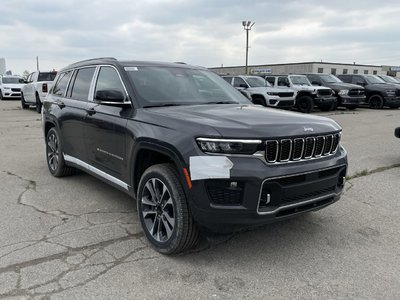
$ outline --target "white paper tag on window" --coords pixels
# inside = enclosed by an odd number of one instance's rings
[[[127,71],[138,71],[138,68],[136,67],[124,67],[124,70]]]
[[[232,169],[233,165],[232,161],[227,158],[228,157],[222,156],[195,156],[190,158],[190,176],[192,181],[196,180],[209,179],[217,178],[224,179],[230,178],[230,170]]]

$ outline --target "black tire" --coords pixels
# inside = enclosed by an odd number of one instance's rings
[[[4,99],[1,89],[0,92],[0,101],[4,100]]]
[[[353,106],[347,106],[346,108],[350,110],[354,110],[359,106],[355,105]]]
[[[68,176],[74,173],[75,169],[71,167],[66,166],[63,155],[62,146],[62,142],[59,136],[58,130],[54,127],[48,131],[46,138],[46,159],[49,170],[52,175],[56,177],[61,177]]]
[[[384,101],[381,95],[375,94],[377,95],[372,95],[369,100],[369,104],[370,108],[375,109],[379,109],[383,108],[384,104]]]
[[[175,167],[171,164],[160,164],[149,167],[144,173],[139,183],[137,195],[137,206],[138,214],[144,233],[154,249],[163,254],[172,254],[182,252],[195,246],[198,242],[200,238],[200,232],[193,220],[187,200],[181,183]]]
[[[267,105],[265,99],[262,97],[257,96],[253,98],[253,103],[256,104],[261,105],[267,107]]]
[[[309,113],[313,110],[314,106],[314,102],[312,98],[310,96],[304,95],[305,96],[301,96],[296,102],[298,103],[296,105],[299,111],[303,113]]]
[[[38,94],[35,95],[36,99],[36,111],[39,113],[41,113],[42,104],[40,98]]]
[[[29,107],[29,106],[25,101],[23,94],[22,92],[21,95],[21,105],[22,109],[28,109]]]

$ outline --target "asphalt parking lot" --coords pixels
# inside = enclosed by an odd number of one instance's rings
[[[350,165],[345,194],[340,201],[325,209],[290,220],[234,235],[228,240],[215,240],[204,242],[192,252],[177,256],[164,256],[151,249],[142,234],[136,213],[135,204],[128,196],[92,177],[83,173],[60,179],[52,177],[47,169],[39,114],[32,109],[21,111],[19,101],[1,101],[0,109],[0,298],[15,299],[262,299],[400,299],[400,140],[393,136],[394,127],[400,126],[400,110],[374,110],[365,109],[320,113],[337,121],[343,128],[342,142],[348,152]]]

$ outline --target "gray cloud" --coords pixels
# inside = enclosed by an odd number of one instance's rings
[[[102,56],[114,56],[118,58],[171,61],[182,61],[203,66],[240,65],[244,64],[245,42],[245,33],[241,25],[241,20],[251,20],[257,22],[250,34],[250,47],[249,60],[251,64],[256,64],[324,60],[329,61],[400,65],[398,32],[399,26],[400,3],[393,1],[378,2],[369,0],[335,1],[306,0],[302,1],[289,0],[285,1],[259,0],[248,2],[237,0],[197,0],[193,1],[175,0],[144,0],[140,1],[122,0],[89,1],[67,0],[52,1],[48,0],[13,0],[0,8],[0,56],[7,59],[7,68],[19,73],[26,69],[31,70],[35,69],[35,58],[38,54],[42,69],[59,69],[67,64],[83,59]]]

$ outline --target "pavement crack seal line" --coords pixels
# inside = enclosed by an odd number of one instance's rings
[[[37,259],[30,262],[9,266],[0,270],[0,273],[5,272],[11,268],[11,269],[19,274],[22,269],[28,266],[36,265],[51,260],[55,260],[59,259],[66,263],[66,258],[75,255],[85,250],[98,249],[90,255],[84,255],[85,259],[79,264],[71,266],[66,270],[62,272],[53,278],[43,283],[24,289],[20,288],[20,278],[16,289],[2,296],[12,297],[13,296],[24,296],[29,295],[33,297],[36,296],[49,297],[52,295],[63,292],[70,289],[83,286],[97,279],[119,265],[160,258],[160,256],[156,255],[138,258],[133,260],[126,260],[132,255],[148,248],[147,246],[138,247],[113,262],[101,264],[93,264],[87,265],[87,260],[98,252],[103,250],[109,252],[104,249],[112,243],[132,239],[132,236],[136,238],[140,238],[139,234],[138,234],[102,242],[94,245],[75,248],[71,248],[67,251],[68,255],[67,257],[62,253],[53,255],[44,259]],[[104,269],[76,284],[63,288],[60,283],[63,278],[70,273],[96,266],[103,266]],[[34,290],[52,283],[56,283],[58,287],[57,289],[50,292],[35,292]]]
[[[365,169],[354,174],[350,176],[347,176],[345,180],[350,181],[357,178],[368,176],[373,174],[383,172],[392,169],[400,167],[400,164],[393,164],[393,165],[381,167],[379,167],[375,169],[368,171],[370,170]],[[351,188],[350,186],[349,190]]]

